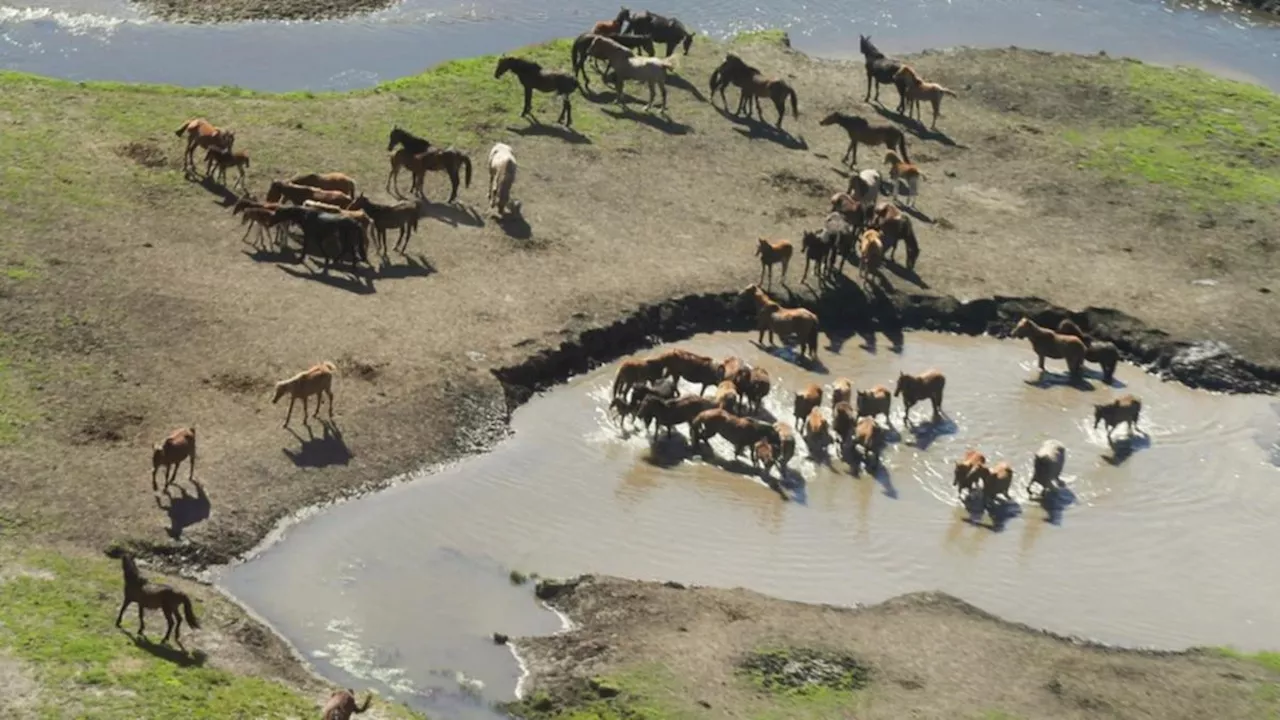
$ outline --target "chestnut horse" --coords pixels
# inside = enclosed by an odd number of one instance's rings
[[[1066,361],[1073,382],[1078,382],[1081,378],[1083,365],[1086,354],[1086,347],[1081,339],[1074,336],[1060,334],[1038,325],[1024,315],[1015,327],[1012,336],[1016,338],[1028,338],[1038,357],[1038,366],[1041,373],[1045,372],[1045,358],[1062,359]]]
[[[789,340],[799,343],[801,356],[805,356],[807,352],[810,359],[816,360],[818,347],[818,318],[816,314],[804,308],[784,309],[774,301],[757,285],[753,284],[743,290],[741,297],[753,299],[757,313],[758,343],[763,344],[765,332],[768,331],[770,344],[774,343],[775,332],[785,343]]]

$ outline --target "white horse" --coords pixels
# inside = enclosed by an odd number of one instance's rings
[[[1066,456],[1066,449],[1060,442],[1051,439],[1045,441],[1035,454],[1034,459],[1033,473],[1027,487],[1028,494],[1034,484],[1040,484],[1043,492],[1051,490],[1057,486],[1061,486],[1060,476],[1064,468]]]
[[[489,175],[490,180],[488,197],[490,211],[500,218],[506,211],[510,198],[510,192],[516,178],[518,166],[512,148],[504,143],[496,143],[491,149],[488,157]]]
[[[607,57],[615,76],[615,102],[620,104],[624,103],[623,86],[624,80],[634,80],[646,83],[649,89],[650,97],[645,109],[652,109],[657,87],[661,89],[663,113],[667,110],[667,73],[675,67],[675,57],[662,58],[636,55],[628,48],[608,38],[595,37],[587,51],[594,55],[600,49]]]
[[[848,194],[858,201],[864,208],[874,209],[880,195],[882,179],[881,173],[874,169],[867,169],[851,176],[849,185]]]

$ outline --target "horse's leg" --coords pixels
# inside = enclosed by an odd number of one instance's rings
[[[330,388],[325,391],[329,401],[329,416],[332,421],[334,415],[333,398],[333,394]]]
[[[648,102],[645,107],[645,111],[651,110],[656,93],[654,81],[648,79],[647,83],[649,92],[649,97]]]
[[[285,422],[284,423],[284,427],[288,427],[296,399],[296,396],[291,394],[290,402]],[[305,238],[304,243],[305,245]]]
[[[524,106],[521,115],[523,117],[531,117],[532,115],[531,107],[533,91],[533,87],[529,85],[524,85]]]
[[[183,620],[179,608],[175,605],[172,611],[174,622],[174,634],[173,636],[176,643],[181,647],[180,631]]]
[[[139,635],[143,635],[145,631],[145,607],[142,601],[140,599],[138,603],[139,627],[137,633]]]
[[[174,628],[173,612],[167,605],[163,605],[162,609],[166,622],[166,631],[161,641],[161,644],[167,644],[173,632]]]
[[[668,111],[668,95],[666,85],[666,79],[664,75],[660,83],[660,88],[662,96],[662,109],[664,113]]]
[[[125,597],[117,617],[115,624],[116,627],[121,627],[123,615],[131,602],[126,592]]]
[[[447,204],[455,204],[457,201],[458,190],[460,182],[457,166],[452,166],[447,170],[451,181],[451,194]]]
[[[309,411],[309,398],[307,395],[303,395],[301,399],[302,399],[304,405],[304,409],[303,416],[304,425],[308,425]],[[326,254],[326,268],[327,266],[328,257]]]

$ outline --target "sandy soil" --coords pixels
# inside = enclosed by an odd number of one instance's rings
[[[572,631],[556,636],[515,641],[535,674],[516,716],[541,719],[585,707],[604,717],[946,718],[1136,718],[1269,717],[1280,709],[1280,673],[1255,663],[1201,651],[1155,654],[1090,646],[1003,621],[946,594],[913,594],[855,610],[782,601],[745,590],[676,587],[607,577],[589,578],[556,590],[550,601],[578,624]],[[780,660],[753,674],[742,668],[759,652]],[[831,664],[846,672],[830,673]]]
[[[795,138],[725,116],[702,99],[705,80],[724,48],[700,41],[682,64],[670,101],[671,120],[574,101],[582,136],[524,126],[514,80],[493,81],[491,64],[454,66],[454,75],[374,92],[312,99],[214,93],[99,91],[9,79],[0,110],[19,160],[0,181],[0,206],[8,220],[0,318],[0,440],[0,522],[24,535],[101,548],[118,540],[176,561],[223,562],[247,550],[292,511],[482,447],[505,430],[503,393],[488,370],[521,361],[649,303],[690,293],[735,290],[756,279],[755,237],[790,237],[820,224],[829,194],[845,187],[844,134],[816,123],[829,110],[868,114],[860,65],[816,61],[765,41],[739,46],[748,59],[796,84],[802,117],[785,121]],[[1117,179],[1086,163],[1086,151],[1069,135],[1148,121],[1119,61],[998,49],[917,57],[920,70],[961,93],[943,105],[942,136],[911,128],[910,155],[930,174],[920,199],[921,275],[929,290],[966,298],[1037,295],[1067,307],[1118,307],[1176,336],[1225,341],[1253,360],[1271,361],[1278,352],[1276,213],[1251,202],[1200,205],[1176,187]],[[468,210],[433,204],[408,253],[372,271],[323,275],[241,244],[242,229],[214,194],[181,179],[177,124],[201,113],[237,130],[237,146],[253,153],[252,186],[305,170],[344,170],[376,197],[383,196],[386,133],[393,122],[466,148],[477,162],[475,184],[461,196]],[[323,358],[338,363],[336,423],[280,428],[286,407],[269,403],[271,384]],[[182,489],[154,499],[148,486],[150,447],[175,426],[198,427],[203,496],[180,475]],[[520,161],[521,217],[501,224],[483,218],[486,151],[495,139],[513,143]],[[789,278],[799,300],[816,292],[798,283],[799,263]],[[860,149],[861,166],[881,166],[877,151]],[[1278,165],[1274,147],[1256,150],[1263,164]],[[541,96],[536,107],[550,121],[555,101]],[[442,199],[441,175],[426,182],[433,199]],[[897,289],[920,293],[923,288],[891,275]]]

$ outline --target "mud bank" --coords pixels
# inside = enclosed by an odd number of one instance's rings
[[[1069,317],[1094,337],[1114,343],[1128,361],[1141,365],[1163,378],[1175,380],[1193,388],[1232,393],[1273,393],[1280,384],[1280,366],[1261,365],[1242,358],[1220,343],[1176,338],[1118,310],[1091,307],[1075,312],[1034,297],[997,297],[965,301],[947,295],[895,294],[870,304],[853,284],[827,291],[818,302],[791,302],[819,313],[825,335],[881,333],[897,344],[906,330],[924,330],[1007,337],[1020,318],[1026,315],[1039,324],[1053,326]],[[504,389],[509,412],[526,401],[530,396],[568,378],[653,344],[677,341],[699,333],[753,329],[754,317],[737,293],[691,295],[644,306],[612,324],[580,333],[577,338],[539,353],[518,364],[492,370]]]
[[[525,697],[508,709],[520,718],[577,717],[576,711],[604,717],[748,716],[896,718],[905,716],[994,718],[1107,716],[1120,717],[1243,717],[1275,711],[1279,673],[1271,667],[1209,650],[1174,652],[1116,648],[1008,622],[946,594],[914,593],[871,606],[848,608],[787,602],[740,589],[725,590],[591,576],[540,583],[537,596],[575,621],[574,628],[557,636],[515,640],[532,674]]]
[[[305,20],[309,21],[341,18],[374,12],[395,6],[400,0],[129,0],[134,4],[159,17],[172,22],[191,23],[224,23],[257,20]]]

